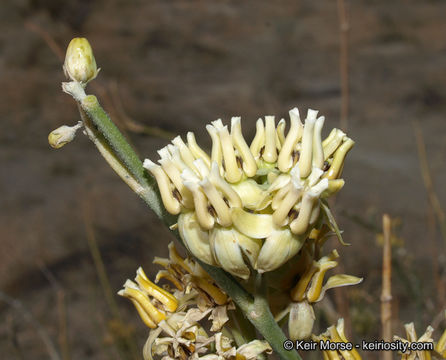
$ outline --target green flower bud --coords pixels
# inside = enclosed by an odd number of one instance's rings
[[[70,79],[79,83],[86,84],[97,76],[99,70],[97,67],[91,46],[86,38],[73,38],[69,44],[66,53],[65,61],[63,67],[65,75]]]

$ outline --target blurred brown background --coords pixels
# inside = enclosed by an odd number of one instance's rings
[[[167,254],[166,244],[173,239],[141,202],[119,179],[83,135],[57,152],[48,146],[47,133],[63,124],[72,125],[78,121],[78,110],[70,97],[61,92],[63,52],[71,37],[84,36],[91,41],[101,73],[87,90],[97,96],[143,157],[157,158],[156,151],[168,140],[146,134],[147,126],[182,135],[192,129],[205,149],[211,142],[204,130],[205,124],[220,117],[227,122],[233,114],[242,116],[245,137],[252,139],[256,118],[268,114],[287,118],[287,111],[297,105],[304,115],[309,106],[327,117],[325,133],[339,125],[341,104],[339,15],[336,1],[92,1],[20,0],[0,2],[0,240],[0,353],[4,359],[137,359],[148,333],[129,302],[114,295],[140,264],[153,276],[152,257]],[[446,118],[446,3],[442,1],[359,1],[345,1],[349,26],[348,73],[350,101],[347,131],[357,144],[348,157],[344,173],[347,184],[336,201],[335,212],[350,247],[340,249],[344,272],[366,277],[362,285],[328,296],[340,315],[347,318],[356,341],[380,337],[379,307],[382,247],[378,244],[382,213],[387,212],[395,219],[393,291],[394,332],[403,336],[402,324],[413,320],[420,334],[430,322],[437,328],[436,339],[443,329],[445,250],[437,219],[440,213],[432,211],[422,179],[413,123],[417,120],[425,142],[428,162],[439,203],[446,208]],[[325,327],[329,305],[321,305],[321,329]],[[377,354],[365,353],[363,358],[376,358]],[[103,261],[92,260],[99,252]],[[101,263],[107,276],[101,276]]]

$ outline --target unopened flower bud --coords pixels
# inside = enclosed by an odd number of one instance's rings
[[[76,126],[70,126],[64,125],[54,130],[48,135],[48,139],[50,146],[57,149],[62,147],[73,140],[75,136],[78,129],[83,126],[80,121]]]
[[[301,302],[293,303],[291,306],[289,322],[288,321],[290,339],[294,341],[299,340],[305,339],[310,337],[312,333],[313,326],[315,319],[315,315],[312,307],[306,300]]]
[[[86,84],[97,76],[99,70],[98,70],[91,46],[86,38],[73,38],[69,44],[66,53],[65,61],[63,67],[65,75],[70,79],[79,83]]]

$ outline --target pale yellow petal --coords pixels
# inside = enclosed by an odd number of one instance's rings
[[[187,135],[187,144],[189,149],[195,158],[195,159],[199,159],[199,158],[203,160],[209,169],[211,162],[211,160],[207,153],[200,148],[197,143],[193,132],[188,132]]]
[[[273,220],[276,226],[282,226],[286,225],[289,212],[293,208],[300,198],[302,194],[302,188],[299,182],[296,182],[293,178],[289,187],[289,190],[282,200],[273,214]]]
[[[262,190],[262,189],[254,180],[250,179],[246,179],[246,180],[237,184],[231,185],[232,189],[236,192],[241,200],[242,206],[248,209],[253,210],[261,210],[268,206],[271,200],[271,198],[267,192]]]
[[[210,231],[210,238],[211,248],[215,259],[222,268],[228,272],[244,279],[249,279],[250,271],[243,258],[242,252],[238,244],[238,237],[240,234],[235,229],[216,227]]]
[[[323,286],[319,296],[315,302],[318,302],[322,300],[324,296],[326,291],[333,288],[341,287],[345,286],[356,285],[362,282],[363,278],[360,278],[355,276],[344,274],[338,274],[331,276],[327,281],[325,285]]]
[[[172,140],[172,144],[178,148],[179,150],[180,155],[185,164],[190,168],[195,171],[197,170],[193,164],[193,160],[194,162],[195,158],[192,153],[181,138],[179,135]]]
[[[309,108],[303,132],[302,143],[302,147],[298,164],[299,164],[300,174],[301,178],[306,178],[310,174],[312,167],[313,146],[313,142],[314,126],[316,119],[317,113],[318,112],[310,109]]]
[[[168,177],[161,167],[148,159],[146,159],[143,165],[156,179],[161,196],[163,203],[165,207],[168,212],[174,215],[178,214],[181,210],[181,205],[179,201],[173,196],[171,183]]]
[[[263,120],[259,118],[256,123],[256,133],[254,138],[251,143],[250,148],[251,152],[255,158],[257,160],[260,156],[260,152],[262,148],[265,144],[265,130],[263,122]]]
[[[333,161],[330,167],[324,176],[329,179],[335,179],[341,176],[343,166],[346,155],[351,150],[354,145],[354,141],[348,138],[335,152]]]
[[[290,228],[293,233],[297,235],[302,235],[307,231],[309,224],[311,215],[316,198],[313,192],[306,192],[303,196],[299,213],[297,218],[290,223]]]
[[[212,142],[211,161],[212,162],[216,162],[218,165],[220,170],[220,174],[222,174],[222,163],[223,155],[221,147],[220,139],[218,135],[217,129],[212,125],[208,125],[207,124],[206,129],[211,137]]]
[[[233,186],[237,186],[239,184],[243,184],[247,181],[244,181],[232,186],[227,183],[220,175],[218,164],[214,162],[212,162],[210,174],[209,175],[209,179],[218,190],[221,191],[224,196],[228,201],[231,207],[242,207],[242,201],[240,197],[237,192],[233,188]]]
[[[322,128],[324,124],[325,118],[324,116],[317,118],[314,128],[313,147],[313,166],[322,169],[325,161],[322,143],[321,136]]]
[[[242,160],[242,166],[245,173],[248,177],[253,177],[256,173],[257,169],[257,165],[254,157],[242,134],[241,127],[240,117],[233,117],[231,120],[231,135],[233,142],[234,146],[237,150]]]
[[[278,164],[279,170],[283,172],[287,172],[291,168],[293,164],[292,159],[292,154],[302,132],[303,126],[301,122],[299,112],[297,108],[295,108],[289,111],[291,125],[287,135],[280,151],[278,159]]]
[[[185,245],[192,254],[199,259],[207,264],[216,266],[216,263],[212,255],[209,240],[209,236],[208,231],[203,231],[198,222],[196,216],[194,212],[188,212],[180,215],[178,219],[178,227],[179,233]]]
[[[259,273],[261,273],[275,270],[285,263],[297,253],[305,242],[305,238],[295,237],[287,227],[282,229],[276,229],[272,231],[271,235],[267,237],[261,249],[257,260],[256,267]]]
[[[256,214],[247,212],[240,208],[232,208],[232,220],[234,225],[237,229],[239,231],[245,235],[250,237],[259,239],[264,238],[270,236],[274,228],[272,217],[272,215],[264,214]]]
[[[270,163],[274,163],[277,159],[276,135],[275,130],[275,120],[274,116],[265,116],[265,148],[262,156],[264,160]]]
[[[343,141],[345,139],[346,135],[345,133],[338,129],[333,129],[329,135],[323,142],[324,157],[325,159],[326,160],[331,157],[334,152],[336,151]]]
[[[224,200],[223,197],[216,188],[209,180],[208,178],[204,178],[199,184],[203,190],[210,203],[214,209],[217,215],[217,220],[220,225],[226,227],[230,226],[232,224],[232,220],[231,216],[230,209]]]

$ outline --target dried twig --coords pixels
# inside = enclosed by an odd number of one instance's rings
[[[117,81],[112,81],[109,86],[109,90],[113,101],[114,106],[118,114],[119,118],[123,123],[126,129],[133,132],[147,135],[164,139],[170,140],[175,137],[175,134],[165,130],[158,127],[148,126],[137,122],[128,115],[125,110],[119,94],[119,89]]]
[[[25,357],[20,343],[17,334],[17,326],[15,322],[14,315],[10,314],[6,316],[6,320],[5,322],[7,326],[7,336],[10,343],[14,351],[15,357],[18,360],[25,360]]]
[[[348,126],[349,106],[349,76],[348,69],[349,65],[348,48],[348,43],[349,23],[346,11],[344,0],[338,0],[337,2],[339,22],[340,57],[339,59],[340,63],[340,70],[341,92],[341,103],[340,126],[341,130],[347,131]]]
[[[26,20],[24,23],[24,26],[31,31],[37,34],[42,38],[52,51],[58,58],[62,63],[64,60],[65,55],[62,49],[57,43],[51,35],[41,27],[38,25],[30,21]]]
[[[383,248],[382,283],[381,304],[381,313],[382,335],[383,340],[387,342],[392,341],[392,323],[391,325],[392,311],[391,276],[392,270],[391,257],[391,219],[386,213],[383,217],[383,233],[384,237]],[[383,360],[392,360],[392,352],[388,351],[383,351]]]

